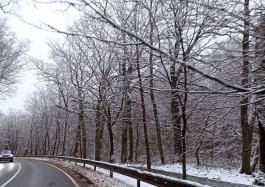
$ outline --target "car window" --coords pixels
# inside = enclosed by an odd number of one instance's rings
[[[11,150],[4,150],[0,153],[3,154],[11,154]]]

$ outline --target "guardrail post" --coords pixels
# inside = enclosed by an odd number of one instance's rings
[[[111,168],[110,173],[110,178],[113,178],[113,170]]]
[[[96,171],[96,165],[94,165],[94,171]]]
[[[83,167],[85,167],[85,163],[83,163]]]
[[[140,187],[140,180],[137,180],[137,187]]]

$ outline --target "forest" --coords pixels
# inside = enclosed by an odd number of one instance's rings
[[[38,73],[38,77],[41,86],[26,100],[24,112],[12,111],[7,115],[0,116],[0,147],[9,147],[17,155],[63,155],[119,163],[143,163],[149,171],[154,164],[182,163],[184,180],[186,176],[186,164],[191,163],[216,167],[239,168],[241,172],[249,175],[258,170],[265,174],[265,2],[256,0],[127,0],[98,0],[48,1],[42,0],[34,3],[62,5],[79,11],[80,16],[71,26],[64,30],[60,30],[54,25],[46,25],[46,29],[62,34],[61,38],[48,43],[50,50],[49,59],[31,58],[29,63]],[[20,66],[25,65],[23,60],[28,46],[12,37],[12,42],[8,42],[12,33],[6,25],[4,20],[1,20],[0,35],[0,96],[4,99],[12,91]],[[4,11],[5,5],[0,2],[0,9]]]

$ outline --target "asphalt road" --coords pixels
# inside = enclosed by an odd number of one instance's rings
[[[17,159],[15,158],[13,163],[5,162],[0,162],[0,187],[77,187],[77,184],[69,176],[59,169],[42,161],[25,159]]]

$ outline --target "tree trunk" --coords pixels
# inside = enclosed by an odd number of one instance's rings
[[[131,101],[129,90],[126,92],[125,109],[125,121],[126,125],[125,125],[127,129],[125,130],[128,130],[129,140],[129,147],[128,162],[131,163],[132,163],[133,159],[133,133],[131,117]]]
[[[81,134],[81,127],[79,123],[77,126],[75,140],[74,144],[74,148],[73,155],[71,156],[75,157],[79,157],[79,151],[81,136],[80,132]]]
[[[29,143],[30,141],[29,146],[30,152],[29,150],[30,155],[33,155],[33,127],[31,123],[30,134],[30,138]]]
[[[153,108],[154,117],[155,121],[156,133],[157,141],[157,145],[160,157],[160,160],[163,165],[165,164],[165,160],[163,150],[161,136],[160,124],[159,119],[157,107],[155,96],[154,92],[152,88],[154,87],[153,70],[153,63],[154,65],[153,58],[153,51],[154,50],[150,49],[149,61],[150,67],[150,96]],[[153,43],[154,26],[155,26],[153,22],[152,15],[151,13],[153,5],[153,1],[151,0],[150,3],[150,13],[149,17],[150,31],[150,44],[153,45],[154,41]]]
[[[125,97],[124,108],[122,124],[122,134],[121,151],[121,163],[126,163],[128,158],[128,129],[127,117],[128,117],[127,113],[128,111],[127,106],[128,108],[128,103],[126,95],[123,97]]]
[[[184,89],[185,91],[184,96],[184,100],[182,104],[182,116],[183,124],[181,138],[182,136],[182,167],[183,179],[185,179],[187,178],[186,169],[186,136],[187,124],[186,111],[188,96],[188,90],[187,75],[188,77],[187,71],[187,67],[184,67]],[[187,64],[185,54],[184,52],[184,57],[183,59]]]
[[[82,89],[80,88],[78,89],[79,103],[79,122],[81,130],[81,143],[82,147],[81,145],[82,150],[81,153],[83,153],[79,156],[82,158],[87,158],[86,149],[86,140],[87,142],[86,135],[86,128],[85,121],[84,104],[84,100],[82,92]]]
[[[62,151],[61,155],[64,155],[65,151],[66,141],[68,129],[68,123],[69,113],[67,112],[65,116],[64,127],[63,142],[62,147]]]
[[[102,160],[101,155],[102,146],[103,132],[103,127],[102,123],[103,124],[101,120],[101,115],[102,117],[101,112],[102,112],[101,109],[101,98],[99,98],[97,102],[96,111],[96,127],[95,144],[95,160]]]
[[[197,166],[201,165],[200,161],[199,152],[202,145],[202,140],[201,140],[195,151],[195,154]]]
[[[171,99],[171,109],[172,119],[174,138],[174,146],[173,144],[174,156],[178,157],[177,158],[177,162],[178,160],[179,162],[182,151],[181,132],[181,125],[180,114],[178,98],[178,94],[176,90],[177,88],[177,79],[175,67],[175,65],[174,63],[171,67],[170,71],[171,77]]]
[[[57,113],[56,126],[56,130],[55,134],[54,143],[51,154],[53,155],[57,154],[55,155],[58,155],[58,153],[60,145],[61,141],[60,143],[60,135],[61,137],[60,133],[61,121],[60,123],[61,118],[60,120],[61,116],[60,111],[59,109]]]
[[[114,158],[114,144],[113,135],[112,126],[112,122],[111,113],[110,106],[108,106],[107,113],[107,121],[109,134],[110,146],[110,153],[109,158],[111,164],[112,162],[112,161]]]
[[[253,128],[248,122],[248,105],[249,101],[248,96],[242,96],[240,104],[241,104],[240,109],[241,120],[242,138],[242,142],[241,163],[241,168],[240,173],[244,173],[250,175],[251,173],[250,159],[251,155],[251,148],[253,132]],[[244,5],[244,28],[242,44],[243,55],[242,72],[241,85],[247,88],[248,87],[249,67],[249,25],[250,27],[249,20],[249,0],[245,0]]]
[[[136,58],[137,68],[138,78],[140,89],[139,87],[141,100],[142,115],[142,119],[144,127],[144,135],[146,151],[146,157],[147,167],[148,171],[151,171],[151,161],[150,152],[148,136],[147,124],[146,117],[146,110],[145,105],[144,92],[142,83],[142,79],[140,69],[140,54],[139,47],[137,44],[136,49]]]
[[[265,94],[258,94],[257,97],[255,105],[256,105],[256,114],[258,122],[259,136],[259,144],[258,148],[259,154],[257,160],[258,158],[258,174],[255,179],[254,184],[258,185],[259,186],[264,186],[265,184],[265,132],[264,127],[260,118],[262,115],[263,119],[265,115],[264,102],[264,98]],[[255,45],[255,66],[256,64],[255,70],[255,74],[256,87],[260,87],[264,86],[264,81],[265,75],[264,77],[265,69],[265,16],[264,14],[260,17],[258,26],[256,27],[255,34],[256,38]]]
[[[259,144],[258,144],[255,146],[254,153],[251,164],[251,169],[252,173],[255,172],[256,166],[258,165],[259,157]]]
[[[265,148],[264,150],[265,144],[265,131],[263,126],[260,120],[261,119],[258,119],[259,135],[259,171],[260,171],[264,173],[265,173]]]
[[[136,129],[136,140],[135,144],[136,142],[135,149],[135,162],[139,161],[138,160],[138,155],[139,141],[139,124],[137,124]]]
[[[124,105],[123,112],[122,129],[121,158],[121,163],[126,163],[127,161],[132,162],[133,158],[133,134],[132,127],[131,114],[131,110],[130,85],[130,80],[129,80],[132,73],[132,67],[129,63],[128,70],[126,64],[131,62],[126,58],[123,59],[122,70],[122,74],[124,78],[123,82],[125,91],[124,96]],[[124,53],[128,58],[128,52],[126,47],[124,47]],[[128,153],[128,137],[129,139],[129,156]],[[124,40],[125,42],[125,37]]]
[[[43,118],[45,130],[45,135],[43,145],[43,154],[46,155],[48,154],[48,151],[50,151],[50,146],[49,131],[49,122],[48,115],[45,113],[43,113]]]
[[[129,110],[128,113],[128,117],[129,121],[128,122],[129,138],[129,152],[128,159],[129,163],[132,163],[133,161],[134,143],[133,145],[133,131],[131,117],[131,99],[129,102],[130,107],[129,105],[128,110]]]
[[[34,155],[38,155],[39,153],[38,149],[39,151],[38,147],[39,149],[39,143],[40,141],[38,136],[37,138],[36,142],[37,141],[35,145],[34,154]]]
[[[126,108],[127,112],[126,113],[126,117],[127,121],[126,121],[128,129],[129,137],[129,151],[128,160],[131,164],[133,161],[134,146],[133,135],[132,118],[132,109],[131,102],[132,104],[131,97],[131,88],[132,90],[130,83],[131,85],[132,68],[132,64],[130,62],[132,61],[129,61],[129,66],[127,71],[128,73],[128,79],[126,85],[127,83],[127,92],[126,98],[127,96],[127,102],[124,103],[127,103],[127,107]]]

